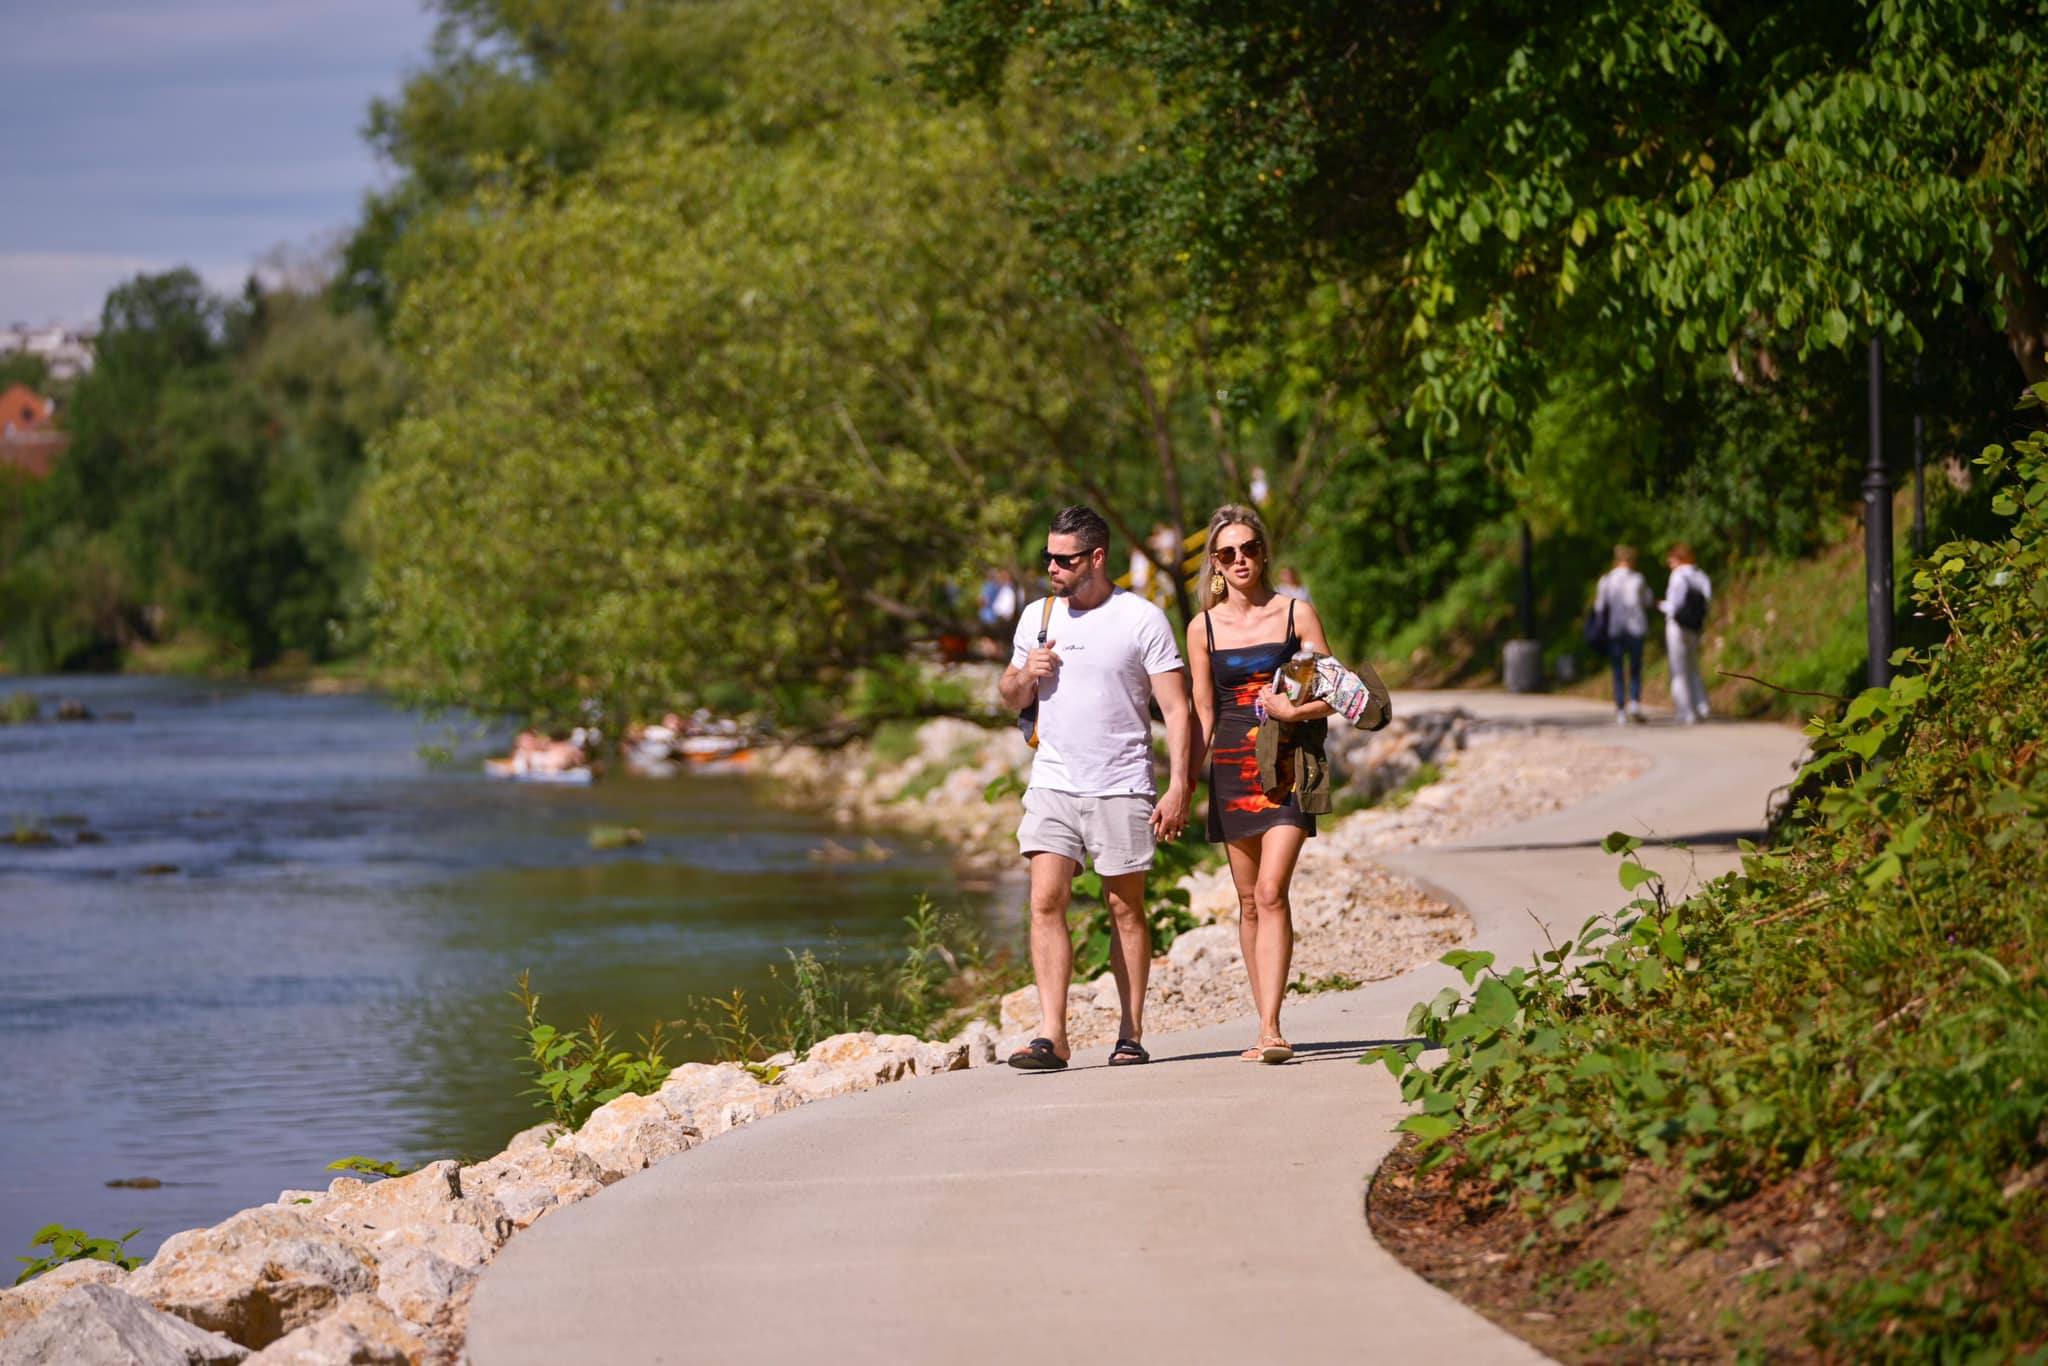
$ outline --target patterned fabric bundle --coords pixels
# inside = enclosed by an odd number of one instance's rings
[[[1385,687],[1367,665],[1364,676],[1347,669],[1332,656],[1318,656],[1316,660],[1316,679],[1311,695],[1330,704],[1336,713],[1355,725],[1368,730],[1380,730],[1391,718],[1390,701]]]

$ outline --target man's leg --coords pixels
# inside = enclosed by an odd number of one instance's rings
[[[1071,886],[1081,867],[1075,860],[1059,854],[1040,852],[1030,855],[1030,946],[1035,978],[1041,1003],[1042,1023],[1038,1034],[1052,1042],[1056,1054],[1063,1059],[1071,1058],[1067,1027],[1067,995],[1073,972],[1073,946],[1066,917],[1071,895]]]
[[[1121,1012],[1119,1039],[1142,1040],[1143,1012],[1151,959],[1151,933],[1145,910],[1145,870],[1102,878],[1105,898],[1111,915],[1112,933],[1110,964],[1119,993]]]

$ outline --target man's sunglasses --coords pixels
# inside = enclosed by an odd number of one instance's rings
[[[1214,554],[1216,561],[1221,565],[1226,567],[1234,565],[1241,551],[1248,560],[1258,558],[1263,555],[1264,548],[1262,540],[1254,538],[1237,545],[1222,546],[1215,549]]]
[[[1042,552],[1043,563],[1049,568],[1056,563],[1063,569],[1071,570],[1090,557],[1094,551],[1088,550],[1065,554],[1058,553],[1047,550]]]

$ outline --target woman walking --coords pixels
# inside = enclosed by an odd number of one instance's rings
[[[1682,541],[1673,545],[1666,556],[1670,573],[1664,597],[1656,606],[1667,616],[1665,633],[1670,662],[1671,688],[1676,719],[1687,725],[1708,718],[1709,704],[1699,662],[1702,629],[1712,596],[1712,585],[1706,573],[1698,567],[1691,547]]]
[[[1295,792],[1275,803],[1262,790],[1256,751],[1259,726],[1319,719],[1333,714],[1327,701],[1291,702],[1274,687],[1279,668],[1302,646],[1329,653],[1314,607],[1276,592],[1267,573],[1272,551],[1259,513],[1241,504],[1218,507],[1209,524],[1207,564],[1201,591],[1203,610],[1188,631],[1194,701],[1209,759],[1208,840],[1226,844],[1240,911],[1240,942],[1259,1018],[1258,1044],[1240,1054],[1248,1060],[1282,1064],[1294,1055],[1281,1030],[1280,1013],[1289,974],[1293,937],[1289,896],[1292,876],[1304,840],[1315,834],[1314,816],[1302,812]]]
[[[1602,614],[1606,625],[1607,649],[1612,669],[1617,724],[1641,723],[1641,682],[1650,595],[1644,576],[1636,569],[1637,553],[1633,546],[1617,545],[1614,550],[1614,565],[1597,583],[1595,610]]]

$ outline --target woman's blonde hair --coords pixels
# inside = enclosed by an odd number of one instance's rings
[[[1226,504],[1217,508],[1210,520],[1205,542],[1207,549],[1198,585],[1198,599],[1202,610],[1206,611],[1222,600],[1226,594],[1213,592],[1212,586],[1219,569],[1214,557],[1214,541],[1221,530],[1232,525],[1247,526],[1264,546],[1260,562],[1260,583],[1269,593],[1272,589],[1270,575],[1274,549],[1262,519],[1256,510],[1246,505]]]

